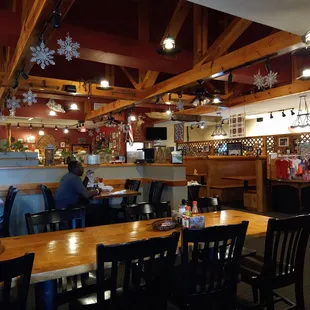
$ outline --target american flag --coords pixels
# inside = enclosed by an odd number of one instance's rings
[[[134,142],[133,129],[132,124],[130,121],[128,124],[128,130],[129,140],[129,144],[132,146]]]

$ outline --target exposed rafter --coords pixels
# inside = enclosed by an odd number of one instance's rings
[[[32,7],[23,25],[23,28],[18,41],[8,69],[8,73],[6,82],[7,86],[11,84],[16,75],[17,70],[19,70],[22,66],[27,74],[31,69],[34,64],[29,61],[31,54],[29,49],[31,45],[36,45],[38,40],[38,36],[43,28],[45,22],[49,17],[55,5],[55,0],[34,0]],[[64,17],[67,12],[73,4],[75,0],[63,0],[60,9],[60,11]],[[48,39],[53,31],[50,26],[45,33],[45,40],[49,40]],[[0,99],[3,100],[6,88],[0,88]]]
[[[241,105],[245,105],[250,104],[256,102],[263,101],[280,97],[301,93],[308,91],[310,91],[310,81],[294,81],[293,83],[286,85],[269,89],[265,91],[255,93],[228,100],[225,102],[225,106],[229,106],[229,107]]]
[[[231,46],[252,23],[251,21],[237,17],[236,16],[233,20],[220,36],[216,40],[204,54],[199,61],[195,66],[196,67],[200,66],[204,63],[215,59],[225,54],[226,52]]]
[[[135,101],[127,100],[117,100],[100,108],[96,110],[94,110],[87,114],[86,115],[85,119],[87,120],[91,120],[102,115],[105,115],[111,112],[115,112],[115,111],[123,109],[132,105],[136,102]]]
[[[131,74],[125,67],[122,66],[120,67],[123,72],[127,77],[131,83],[134,87],[136,89],[141,89],[141,84],[137,83]]]
[[[169,35],[176,39],[187,16],[192,6],[190,3],[185,0],[179,0],[173,14],[164,34],[160,43],[161,45],[163,41],[168,35]],[[158,72],[152,71],[148,71],[146,74],[142,84],[142,87],[147,88],[151,86],[155,83],[158,76],[160,72],[166,72],[162,70],[158,70]],[[180,60],[177,62],[179,63],[182,61]]]
[[[204,79],[211,78],[222,75],[224,72],[237,67],[257,61],[265,57],[284,54],[304,46],[304,45],[301,41],[301,37],[296,35],[281,31],[239,49],[223,56],[222,56],[199,67],[194,68],[188,71],[162,82],[157,84],[150,88],[144,91],[144,98],[148,98],[177,89],[183,86],[187,85],[200,79]]]

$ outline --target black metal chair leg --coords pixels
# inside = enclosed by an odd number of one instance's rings
[[[256,305],[258,302],[258,288],[254,286],[252,286],[253,301]]]
[[[266,308],[264,309],[269,310],[275,310],[274,304],[273,293],[272,289],[266,289],[265,292],[265,298],[266,300],[265,302]]]
[[[298,310],[305,310],[304,296],[303,281],[298,281],[295,283],[295,287],[296,305]]]

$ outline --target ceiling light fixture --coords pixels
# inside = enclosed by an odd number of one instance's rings
[[[56,116],[56,112],[52,110],[49,111],[49,116]]]
[[[223,124],[221,119],[217,124],[216,123],[215,129],[211,135],[212,136],[214,137],[218,137],[227,136],[227,134],[223,128]],[[220,114],[222,113],[217,113],[218,116],[222,115]]]
[[[30,124],[29,129],[32,130],[33,128],[32,124]]]
[[[75,103],[73,103],[71,104],[69,109],[72,111],[76,111],[79,110],[78,105]]]
[[[68,127],[66,126],[63,131],[66,135],[67,134],[69,133]]]
[[[291,114],[292,116],[295,115],[294,109],[291,109]]]
[[[30,121],[34,118],[32,117],[30,117],[29,116],[28,121]]]
[[[55,125],[55,129],[57,132],[58,128],[57,125]]]
[[[167,56],[172,55],[170,56],[175,55],[181,52],[182,50],[180,47],[176,46],[175,39],[172,37],[168,35],[163,41],[162,46],[161,48],[157,50],[157,53],[161,55]]]
[[[61,26],[61,16],[62,16],[60,12],[59,13],[59,9],[58,7],[53,11],[51,19],[51,22],[54,28],[60,28]]]
[[[274,117],[271,111],[270,115],[270,119],[273,119]]]
[[[205,122],[202,122],[200,125],[200,129],[204,129],[205,127]]]
[[[17,124],[17,128],[20,128],[20,124],[18,122]]]
[[[283,109],[282,113],[282,117],[286,117],[286,115]]]
[[[297,117],[290,127],[294,129],[295,128],[302,128],[310,126],[310,116],[308,107],[307,102],[307,96],[305,95],[303,95],[299,97],[299,105]],[[300,113],[303,111],[305,111],[305,113]]]
[[[42,136],[45,134],[44,130],[39,130],[39,135]]]
[[[233,82],[233,75],[231,71],[230,72],[228,78],[228,84],[232,84]]]
[[[129,116],[129,121],[131,122],[135,122],[137,119],[135,115],[131,114]]]
[[[97,89],[102,90],[111,90],[113,89],[110,85],[108,80],[104,79],[100,81],[100,87],[97,87]]]
[[[166,109],[166,114],[169,115],[173,114],[172,113],[172,110],[171,112],[170,107],[167,111]]]
[[[304,69],[301,76],[296,79],[300,80],[309,80],[310,78],[310,69]]]
[[[76,86],[74,85],[63,85],[63,90],[66,92],[72,93],[76,93]]]

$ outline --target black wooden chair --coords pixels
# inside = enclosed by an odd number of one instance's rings
[[[176,267],[176,276],[172,301],[181,309],[235,309],[236,301],[236,293],[242,249],[244,242],[248,225],[248,222],[243,222],[237,225],[217,226],[197,230],[183,229],[182,246],[181,265]]]
[[[220,200],[218,196],[214,197],[202,197],[197,199],[197,205],[199,210],[203,213],[210,212],[221,211],[221,207]]]
[[[15,186],[10,186],[8,190],[8,191],[4,205],[3,216],[3,223],[0,224],[0,237],[10,237],[10,221],[12,209],[17,193],[18,192]]]
[[[125,212],[125,210],[126,208],[136,204],[137,202],[137,196],[124,196],[122,200],[119,208],[109,208],[111,209],[110,211],[114,213],[114,217],[118,220],[118,215],[121,213],[123,213],[124,219],[126,219]],[[125,185],[125,189],[137,191],[139,191],[140,186],[141,182],[140,180],[135,180],[127,179]]]
[[[306,215],[283,219],[269,219],[267,233],[265,244],[265,252],[263,257],[258,255],[254,257],[249,257],[242,259],[241,270],[242,280],[252,286],[254,302],[264,306],[268,310],[274,310],[274,304],[277,302],[283,302],[291,307],[288,309],[305,310],[303,287],[303,275],[306,249],[310,231],[310,215]],[[274,292],[274,290],[288,286],[295,284],[296,305],[287,299]]]
[[[170,202],[168,201],[162,202],[161,199],[162,193],[165,186],[166,185],[162,182],[158,181],[152,181],[151,184],[149,193],[149,197],[147,202],[141,202],[137,204],[140,205],[147,205],[154,209],[157,215],[157,217],[167,217],[171,216],[171,209]]]
[[[50,232],[68,229],[83,228],[85,227],[85,208],[68,209],[58,209],[42,212],[35,214],[25,214],[27,228],[29,234],[36,234],[42,232]],[[36,301],[37,305],[42,305],[44,301],[40,299],[44,297],[44,290],[51,290],[56,293],[56,304],[61,305],[72,301],[78,297],[95,291],[95,278],[91,273],[82,274],[50,281],[47,281],[46,286],[42,285],[36,285]]]
[[[135,221],[146,220],[157,218],[155,207],[149,204],[143,204],[141,205],[128,206],[124,209],[125,213],[125,218],[127,222]]]
[[[50,189],[48,189],[45,185],[41,184],[40,186],[41,190],[44,200],[45,210],[51,210],[55,209],[55,203],[53,195]]]
[[[33,265],[34,257],[34,253],[28,253],[24,255],[24,256],[0,262],[0,309],[11,310],[25,310],[27,305],[28,292],[31,274]],[[15,294],[15,289],[11,290],[15,285],[11,284],[16,282],[16,287],[17,289]]]
[[[97,294],[86,297],[78,300],[78,303],[71,305],[70,309],[77,309],[93,305],[97,305],[96,309],[138,310],[147,309],[166,309],[168,296],[171,291],[172,270],[174,265],[179,237],[179,233],[175,231],[172,235],[161,238],[155,238],[116,245],[108,246],[101,244],[97,246]],[[112,267],[107,269],[107,263]]]

